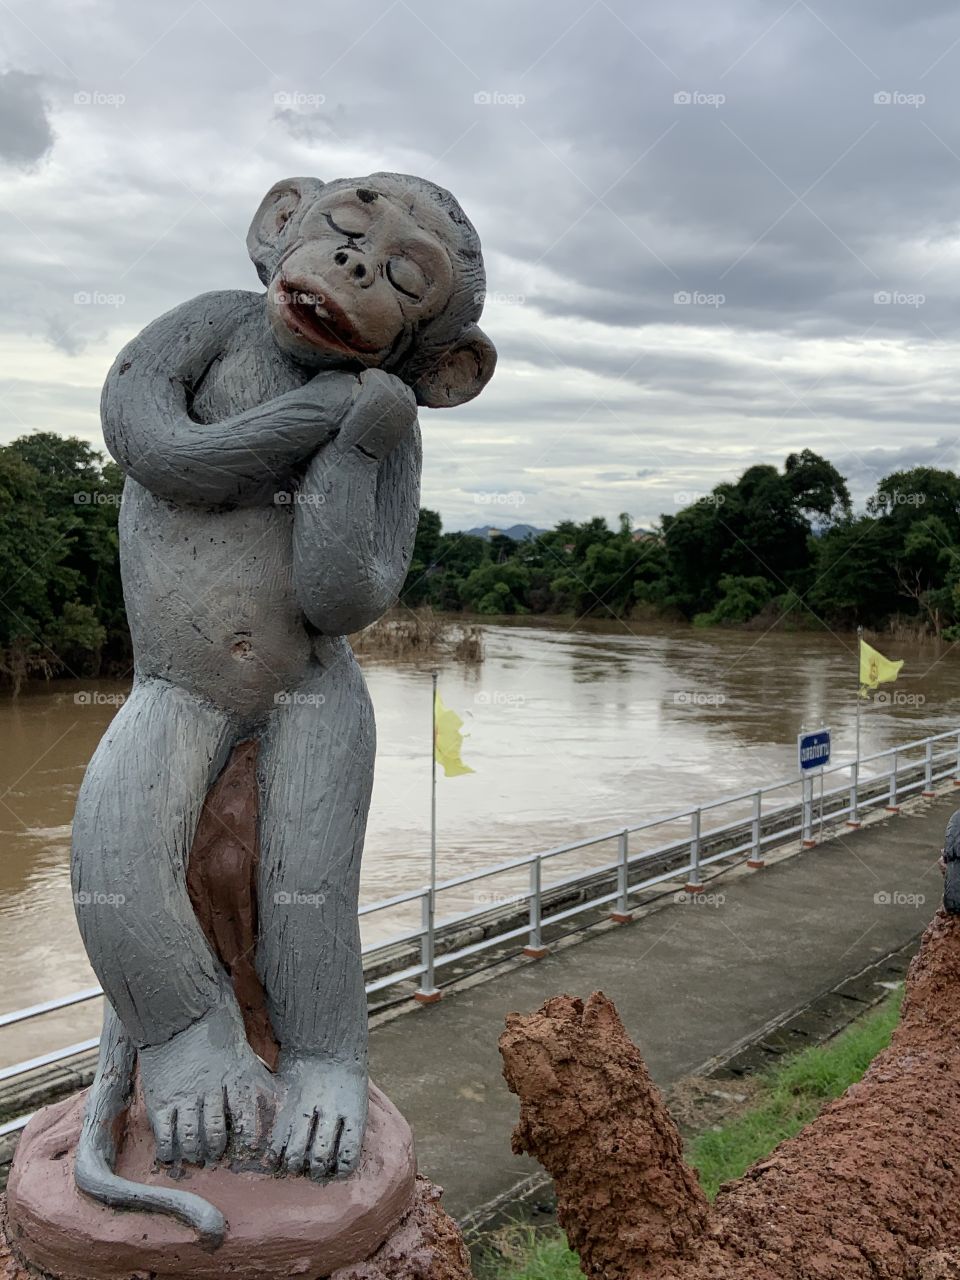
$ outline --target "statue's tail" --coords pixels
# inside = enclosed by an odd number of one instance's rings
[[[193,1193],[133,1182],[114,1173],[117,1155],[119,1119],[132,1099],[136,1052],[112,1006],[105,1000],[104,1023],[97,1071],[87,1102],[84,1122],[76,1152],[75,1179],[80,1190],[96,1200],[116,1208],[160,1213],[175,1217],[197,1231],[203,1245],[212,1250],[222,1244],[226,1229],[225,1218],[216,1207]]]

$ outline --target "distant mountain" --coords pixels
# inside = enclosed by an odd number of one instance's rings
[[[465,535],[478,537],[488,541],[501,537],[507,537],[515,541],[521,541],[548,532],[548,530],[530,524],[518,523],[507,528],[503,528],[491,525],[479,526],[462,531]]]

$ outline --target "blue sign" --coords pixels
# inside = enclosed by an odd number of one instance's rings
[[[830,759],[831,739],[829,729],[822,729],[818,731],[798,734],[798,762],[801,773],[822,767],[828,764]]]

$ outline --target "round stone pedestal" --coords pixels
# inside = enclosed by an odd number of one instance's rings
[[[173,1218],[150,1213],[113,1210],[78,1192],[73,1179],[73,1157],[82,1121],[85,1093],[44,1109],[29,1122],[18,1147],[8,1186],[4,1230],[9,1255],[1,1280],[31,1273],[16,1269],[23,1263],[56,1280],[127,1280],[149,1276],[164,1280],[263,1280],[290,1276],[314,1280],[360,1264],[366,1265],[406,1227],[401,1253],[413,1244],[409,1228],[421,1200],[445,1216],[417,1180],[412,1137],[406,1121],[383,1094],[371,1085],[369,1120],[359,1167],[349,1178],[318,1184],[305,1177],[280,1177],[260,1172],[234,1171],[225,1165],[189,1169],[174,1183],[167,1172],[154,1167],[152,1136],[143,1106],[132,1107],[117,1172],[137,1182],[174,1185],[209,1200],[222,1211],[229,1225],[224,1243],[212,1253],[202,1247],[193,1231]]]

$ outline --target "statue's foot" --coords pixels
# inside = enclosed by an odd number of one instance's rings
[[[350,1174],[358,1165],[367,1117],[368,1095],[368,1078],[365,1066],[339,1061],[330,1057],[282,1055],[278,1071],[286,1092],[275,1118],[267,1150],[267,1163],[272,1169],[293,1174],[307,1173],[316,1180]]]
[[[262,1149],[261,1112],[272,1108],[277,1092],[277,1082],[248,1045],[240,1015],[233,1000],[227,1000],[164,1044],[139,1050],[139,1059],[145,1102],[156,1143],[157,1160],[169,1164],[179,1159],[189,1163],[216,1162],[231,1147],[237,1154],[252,1153]]]

